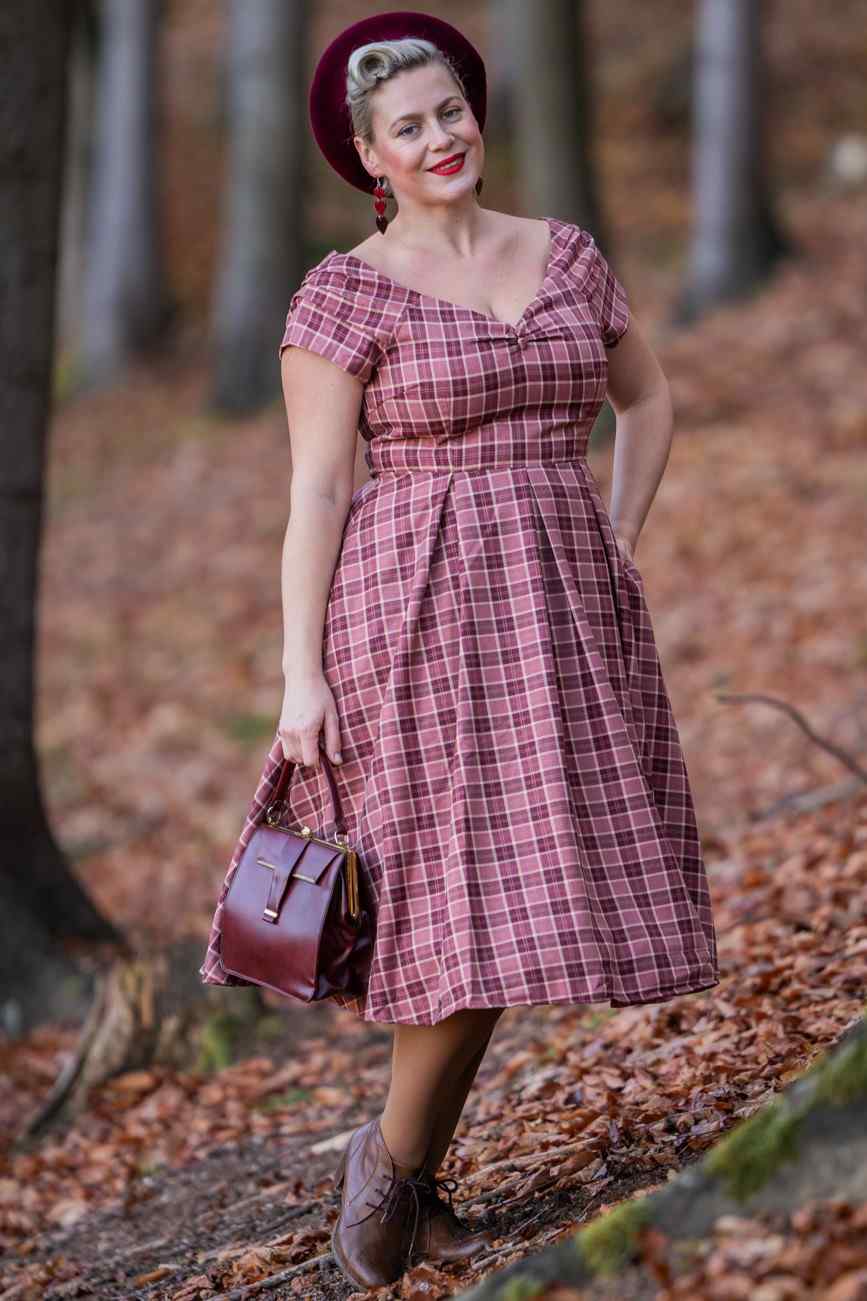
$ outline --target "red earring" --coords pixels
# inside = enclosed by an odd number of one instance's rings
[[[376,225],[380,233],[385,233],[388,223],[388,219],[385,215],[387,193],[382,184],[377,183],[374,188],[374,206],[376,213]],[[476,194],[480,195],[483,185],[483,178],[479,177],[474,187]],[[383,177],[383,182],[387,179]]]
[[[381,183],[377,183],[374,188],[373,192],[375,197],[374,206],[377,214],[376,219],[376,225],[379,231],[384,234],[388,224],[388,220],[385,215],[386,205],[386,192]],[[386,178],[383,176],[382,181],[384,182]]]

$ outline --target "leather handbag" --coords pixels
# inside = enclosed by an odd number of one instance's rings
[[[291,815],[286,794],[296,762],[285,759],[272,795],[238,863],[223,904],[221,959],[226,972],[301,1002],[319,1001],[334,993],[362,994],[366,991],[374,938],[373,911],[366,904],[357,851],[348,844],[337,788],[327,753],[320,752],[329,787],[335,830],[332,839],[316,836],[308,825],[295,829],[282,823],[283,814]]]

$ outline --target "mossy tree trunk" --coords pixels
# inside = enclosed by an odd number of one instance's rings
[[[640,1256],[642,1231],[651,1227],[672,1240],[702,1238],[722,1215],[746,1215],[766,1210],[791,1211],[813,1200],[842,1196],[855,1201],[867,1201],[867,1022],[866,1018],[852,1026],[830,1051],[765,1107],[730,1131],[700,1162],[682,1172],[668,1186],[615,1207],[552,1248],[500,1271],[462,1295],[465,1301],[528,1301],[551,1284],[586,1286],[598,1275],[613,1275]]]

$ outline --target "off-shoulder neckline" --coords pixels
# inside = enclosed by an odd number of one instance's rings
[[[538,219],[547,222],[550,234],[550,242],[544,275],[536,291],[515,322],[503,321],[489,313],[433,295],[404,285],[355,254],[331,250],[318,265],[323,266],[335,258],[357,265],[381,281],[419,301],[425,301],[479,318],[494,326],[515,334],[519,331],[542,297],[555,270],[562,248],[559,237],[564,233],[580,232],[581,228],[551,217]]]

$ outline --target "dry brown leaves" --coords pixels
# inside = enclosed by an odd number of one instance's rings
[[[472,1205],[509,1204],[579,1187],[596,1213],[606,1188],[626,1170],[664,1179],[780,1090],[860,1013],[867,975],[867,799],[753,827],[750,814],[786,793],[838,780],[841,769],[778,713],[717,703],[714,688],[769,691],[801,707],[819,730],[864,757],[867,586],[863,529],[867,387],[863,359],[863,202],[825,195],[787,207],[786,221],[804,254],[750,302],[736,304],[658,347],[674,396],[677,430],[669,465],[637,552],[702,823],[724,975],[718,989],[662,1005],[624,1009],[514,1009],[498,1031],[448,1161]],[[279,549],[288,507],[288,449],[283,411],[227,426],[202,416],[206,370],[186,365],[133,375],[124,390],[71,402],[54,420],[40,627],[39,734],[50,814],[64,846],[103,909],[147,943],[192,932],[205,938],[229,852],[273,732],[280,689]],[[285,1067],[259,1057],[210,1078],[154,1070],[120,1078],[94,1096],[91,1112],[66,1134],[0,1160],[0,1244],[13,1268],[6,1300],[24,1301],[66,1277],[63,1259],[23,1269],[43,1226],[73,1224],[102,1206],[134,1204],[146,1176],[252,1134],[325,1136],[345,1129],[346,1108],[378,1105],[386,1081],[382,1064],[358,1066],[367,1028],[347,1016]],[[793,1216],[790,1226],[723,1225],[680,1296],[800,1301],[797,1279],[818,1279],[824,1301],[853,1301],[864,1294],[863,1207]],[[8,1137],[28,1105],[45,1094],[75,1041],[69,1031],[43,1028],[22,1045],[0,1044],[0,1127]],[[187,1301],[279,1271],[323,1249],[320,1237],[300,1229],[277,1242],[252,1244],[189,1278],[175,1297]],[[392,1294],[403,1297],[451,1296],[455,1279],[420,1266]],[[530,1226],[515,1254],[533,1252],[573,1226]],[[299,1204],[311,1197],[301,1171],[279,1194]],[[638,315],[662,325],[665,302],[643,304],[632,294]],[[610,456],[591,458],[605,488]]]
[[[640,1255],[647,1281],[656,1285],[643,1290],[634,1270],[624,1279],[584,1289],[550,1288],[540,1294],[540,1301],[602,1301],[606,1298],[652,1297],[654,1301],[862,1301],[867,1294],[867,1206],[836,1200],[811,1202],[791,1214],[765,1213],[751,1217],[722,1216],[705,1241],[690,1243],[672,1243],[656,1230],[646,1230]]]
[[[716,990],[659,1004],[618,1010],[569,1006],[507,1012],[493,1041],[444,1171],[459,1178],[466,1207],[499,1211],[526,1202],[528,1230],[513,1242],[518,1256],[542,1248],[574,1225],[532,1225],[534,1207],[542,1196],[584,1188],[593,1215],[607,1208],[603,1190],[625,1174],[644,1173],[655,1185],[713,1144],[717,1136],[762,1105],[799,1073],[860,1014],[867,977],[867,793],[862,800],[756,830],[742,840],[738,858],[712,874],[724,980]],[[366,1067],[362,1051],[368,1027],[348,1016],[334,1018],[332,1034],[311,1039],[293,1060],[278,1067],[267,1056],[247,1060],[210,1078],[144,1070],[119,1077],[95,1093],[90,1113],[68,1133],[25,1155],[6,1155],[0,1167],[0,1243],[25,1261],[43,1226],[72,1224],[96,1209],[146,1196],[142,1174],[191,1161],[214,1147],[254,1134],[329,1136],[344,1130],[347,1107],[379,1105],[387,1079],[381,1056]],[[209,1295],[273,1274],[328,1250],[326,1233],[299,1229],[266,1244],[252,1243],[208,1265]],[[46,1033],[18,1056],[7,1048],[6,1059],[15,1060],[19,1083],[44,1089],[61,1044]],[[456,1275],[451,1268],[438,1283],[433,1269],[407,1274],[400,1285],[428,1297],[452,1295]],[[273,1192],[289,1206],[305,1204],[316,1196],[300,1169]],[[195,1297],[191,1278],[179,1298]],[[724,1251],[703,1268],[717,1270]],[[508,1254],[510,1241],[495,1244]]]

